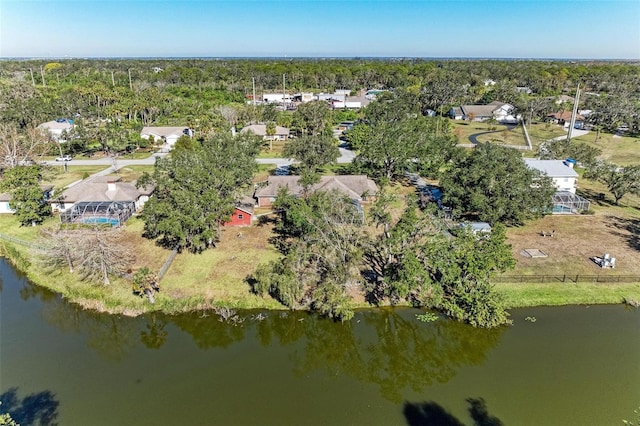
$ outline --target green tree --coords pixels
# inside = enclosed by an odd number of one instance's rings
[[[321,135],[316,136],[305,136],[288,141],[284,148],[283,155],[288,158],[294,158],[300,162],[301,166],[301,174],[304,187],[316,183],[319,179],[318,168],[335,162],[340,153],[335,140],[331,136]]]
[[[486,143],[477,145],[469,155],[456,160],[451,168],[445,172],[440,183],[443,189],[443,202],[453,208],[456,215],[475,215],[482,220],[493,224],[500,222],[512,225],[519,225],[528,219],[539,217],[551,211],[552,197],[555,190],[550,178],[542,175],[538,172],[527,167],[518,151],[496,145]]]
[[[142,185],[150,183],[157,185],[154,194],[145,206],[142,216],[145,222],[145,237],[157,239],[163,246],[199,252],[215,245],[221,231],[221,226],[232,214],[235,202],[239,197],[241,192],[250,182],[256,168],[255,157],[259,150],[261,140],[251,135],[237,135],[235,138],[226,133],[202,142],[201,146],[191,150],[174,151],[171,156],[157,160],[153,175],[145,175],[138,181]]]
[[[178,138],[173,148],[174,152],[177,152],[183,150],[190,151],[194,150],[200,146],[198,140],[187,135],[183,135]]]
[[[585,177],[599,181],[605,184],[614,197],[615,203],[619,204],[620,199],[627,194],[631,194],[640,195],[640,165],[629,166],[625,167],[620,167],[612,163],[603,162],[594,166],[585,172]]]
[[[560,140],[556,140],[548,141],[540,145],[538,152],[539,157],[542,159],[560,159],[573,158],[587,167],[595,166],[598,157],[602,154],[601,150],[583,143],[580,143],[573,140],[562,139]]]
[[[492,289],[489,278],[512,267],[515,263],[509,246],[505,244],[506,237],[504,227],[497,225],[489,237],[478,238],[470,232],[462,232],[455,238],[447,235],[444,229],[433,216],[433,212],[418,210],[415,199],[409,199],[407,207],[400,219],[386,232],[378,236],[367,249],[366,259],[371,272],[367,288],[369,298],[379,303],[387,300],[394,304],[406,301],[415,306],[440,310],[452,318],[480,327],[493,327],[509,322],[501,298]]]
[[[366,142],[371,136],[371,126],[363,123],[357,123],[352,129],[345,132],[345,139],[349,144],[352,150],[359,151]]]
[[[51,208],[44,198],[42,187],[40,185],[42,178],[42,170],[40,166],[19,166],[4,171],[0,185],[0,191],[8,192],[11,197],[9,204],[14,211],[14,215],[22,225],[39,224],[43,222],[46,217],[51,216]]]
[[[279,193],[274,206],[279,212],[280,220],[276,228],[280,239],[279,246],[283,249],[284,259],[259,267],[250,280],[256,292],[262,294],[267,292],[286,306],[293,309],[302,307],[311,309],[332,318],[345,320],[354,316],[348,289],[359,286],[361,281],[359,269],[362,258],[362,244],[364,240],[362,214],[350,199],[336,190],[328,192],[316,191],[303,198],[294,197],[286,192]]]
[[[293,125],[295,130],[301,135],[309,135],[316,136],[329,133],[329,129],[331,118],[331,111],[326,102],[318,101],[313,101],[299,105],[293,115]]]

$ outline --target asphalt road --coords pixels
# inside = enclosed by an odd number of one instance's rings
[[[168,155],[165,153],[156,153],[150,157],[143,159],[128,159],[107,157],[96,159],[74,159],[68,162],[67,165],[84,166],[111,166],[118,169],[123,167],[135,165],[154,165],[157,157],[162,157]],[[259,158],[255,160],[259,164],[290,165],[296,162],[294,159],[289,158]],[[337,160],[337,163],[344,164],[352,162],[356,156],[354,152],[348,149],[344,146],[339,146],[340,156]],[[46,161],[45,164],[53,166],[63,166],[64,162],[54,161]]]

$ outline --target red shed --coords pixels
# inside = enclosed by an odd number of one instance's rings
[[[252,224],[254,203],[252,198],[251,201],[246,201],[244,200],[236,205],[234,212],[232,215],[230,220],[223,225],[226,226],[249,226]]]

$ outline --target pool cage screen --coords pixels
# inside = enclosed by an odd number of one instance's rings
[[[135,203],[131,201],[127,202],[111,201],[105,201],[101,202],[82,202],[74,204],[73,207],[60,215],[60,219],[62,223],[77,223],[100,224],[108,224],[114,226],[119,226],[129,219],[135,210]]]
[[[570,192],[566,191],[559,191],[554,194],[553,199],[553,213],[564,213],[573,214],[588,210],[590,206],[590,202],[586,199]]]

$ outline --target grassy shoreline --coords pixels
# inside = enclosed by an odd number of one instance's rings
[[[287,309],[269,297],[262,298],[251,294],[248,290],[244,298],[234,297],[234,300],[215,300],[204,295],[194,295],[178,299],[159,293],[155,304],[151,304],[145,300],[132,295],[129,283],[124,280],[115,279],[110,287],[88,285],[66,271],[57,271],[53,273],[37,269],[29,260],[28,250],[3,241],[0,245],[0,256],[4,256],[34,284],[60,294],[64,299],[85,309],[106,313],[133,317],[152,312],[175,314],[212,309],[219,306],[223,306],[238,309],[254,309],[285,310]],[[621,304],[627,301],[640,301],[640,283],[608,284],[576,283],[525,283],[509,284],[501,283],[495,285],[496,290],[505,297],[506,305],[509,309],[528,307],[547,306],[606,304]],[[355,308],[376,308],[365,303],[355,303]]]

